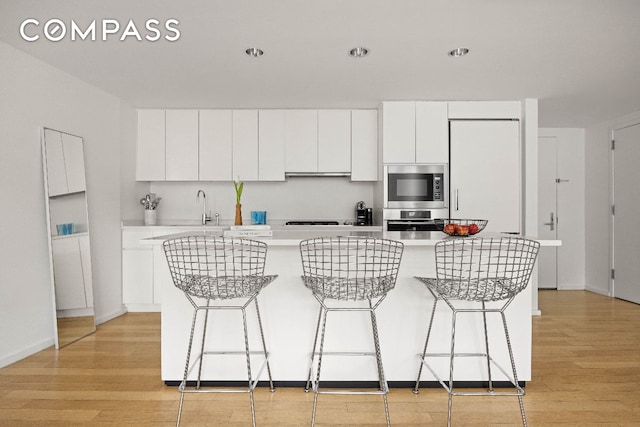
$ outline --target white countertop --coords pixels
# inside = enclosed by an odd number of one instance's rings
[[[344,236],[354,236],[383,238],[401,241],[407,246],[433,246],[439,241],[446,239],[458,239],[462,237],[450,237],[441,232],[409,231],[367,231],[360,227],[347,226],[342,231],[336,228],[340,226],[313,226],[313,230],[306,227],[298,228],[294,226],[287,226],[287,229],[273,229],[273,236],[267,237],[250,237],[255,240],[264,241],[269,246],[296,246],[303,240],[317,237]],[[221,236],[223,231],[205,230],[200,229],[196,231],[186,231],[143,239],[139,243],[146,245],[159,245],[166,240],[194,235],[215,236]],[[561,240],[543,240],[532,238],[530,239],[540,242],[541,246],[561,246]],[[498,237],[509,235],[497,233],[482,233],[477,237]]]

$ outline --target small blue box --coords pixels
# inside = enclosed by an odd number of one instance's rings
[[[74,227],[72,223],[66,223],[64,224],[57,224],[56,227],[58,235],[68,235],[73,234],[74,230]]]
[[[266,224],[266,220],[267,212],[265,211],[251,211],[251,223],[255,225],[261,225]]]

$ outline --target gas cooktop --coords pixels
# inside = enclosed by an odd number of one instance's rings
[[[317,220],[319,221],[312,220],[303,220],[301,221],[287,221],[285,225],[339,225],[339,221],[323,220]]]

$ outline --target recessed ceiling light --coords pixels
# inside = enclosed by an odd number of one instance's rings
[[[458,48],[448,52],[448,55],[454,57],[461,57],[466,55],[469,53],[469,49],[467,48]]]
[[[253,58],[261,57],[264,53],[263,50],[262,50],[258,48],[249,48],[245,50],[245,53],[249,56]]]
[[[350,50],[349,53],[350,56],[356,58],[360,58],[368,55],[369,51],[370,50],[366,48],[361,46],[362,47],[356,47]]]

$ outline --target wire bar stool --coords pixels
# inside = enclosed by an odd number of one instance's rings
[[[322,394],[378,394],[383,395],[386,423],[390,426],[390,419],[387,398],[388,388],[383,369],[375,310],[395,285],[403,250],[403,244],[392,240],[363,237],[346,237],[338,236],[304,240],[300,244],[303,273],[302,279],[305,286],[310,289],[320,305],[313,347],[311,352],[305,392],[313,388],[314,398],[311,425],[315,425],[318,396]],[[371,391],[336,389],[320,390],[320,378],[323,356],[337,356],[373,356],[376,361],[379,386],[379,390]],[[327,317],[329,312],[369,312],[373,336],[374,352],[332,352],[324,351],[324,347]],[[341,300],[348,303],[335,303]],[[315,366],[315,377],[312,375]]]
[[[517,295],[528,285],[540,246],[538,242],[517,237],[501,237],[497,238],[469,238],[444,240],[435,245],[436,278],[415,277],[424,283],[435,299],[430,318],[423,352],[418,354],[421,360],[414,391],[417,395],[423,367],[426,367],[448,393],[448,426],[451,426],[452,397],[466,395],[506,395],[517,396],[523,425],[527,425],[522,396],[526,393],[518,382],[517,372],[505,315],[505,310]],[[488,390],[475,392],[454,391],[454,359],[458,357],[481,357],[485,359],[488,378]],[[484,353],[455,353],[456,320],[458,313],[481,313],[484,333]],[[452,311],[450,353],[427,353],[436,307],[441,299]],[[501,316],[512,372],[509,373],[490,356],[487,328],[487,313],[497,313]],[[440,378],[426,360],[433,357],[445,357],[449,359],[449,381]],[[496,367],[511,383],[516,388],[512,391],[496,392],[493,388],[492,366]],[[460,307],[459,301],[473,302],[472,308]]]
[[[194,392],[244,392],[249,393],[252,419],[252,425],[256,426],[256,421],[253,392],[266,366],[271,391],[275,392],[257,297],[260,291],[275,279],[277,275],[264,275],[267,248],[265,243],[249,239],[206,236],[188,236],[162,242],[173,282],[176,287],[182,290],[194,309],[187,352],[183,379],[179,387],[180,400],[176,425],[180,425],[185,393]],[[209,318],[209,312],[214,310],[241,310],[243,320],[245,349],[241,351],[214,351],[205,349],[205,340]],[[201,377],[204,356],[239,355],[246,357],[248,384],[248,388],[202,388]],[[250,351],[246,309],[253,302],[255,306],[262,347],[259,351]],[[199,353],[191,366],[192,350],[197,319],[200,312],[204,312],[201,347]],[[253,380],[251,356],[264,357],[263,364]],[[187,385],[187,377],[196,366],[198,370],[197,379],[193,388]]]

